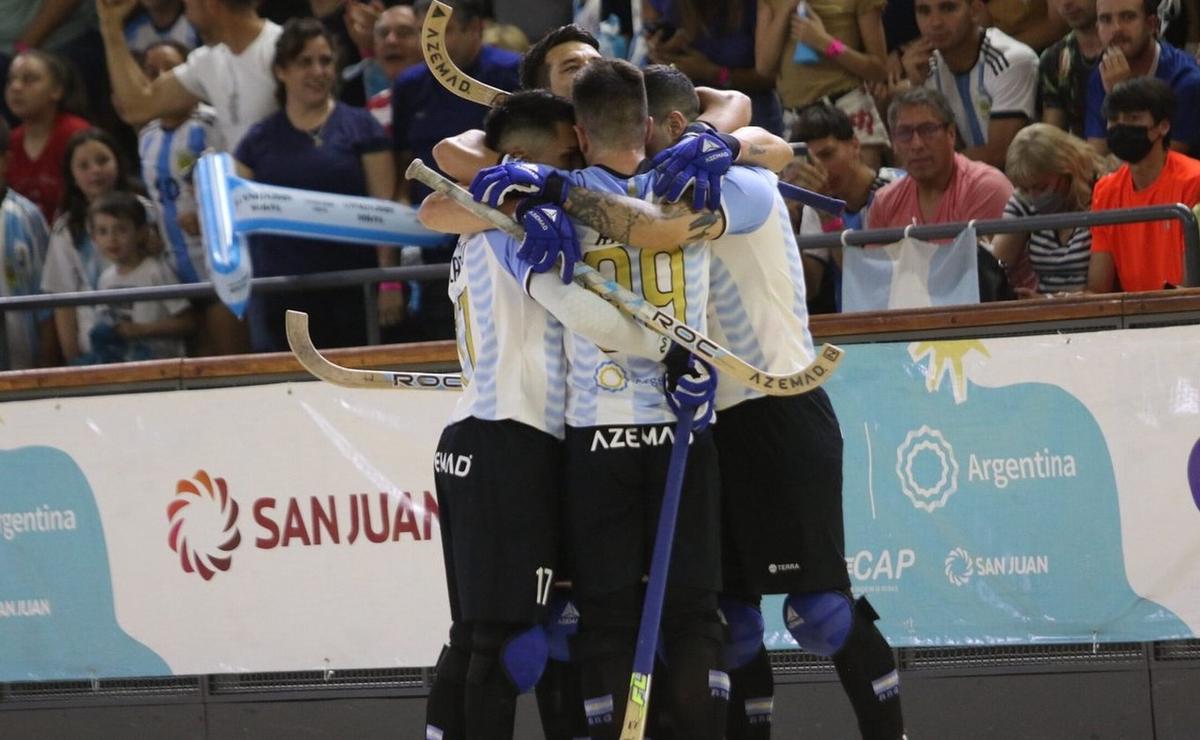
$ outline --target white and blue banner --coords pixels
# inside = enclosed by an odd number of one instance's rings
[[[968,226],[949,244],[936,244],[910,238],[882,247],[849,247],[843,250],[842,283],[842,311],[848,312],[974,304],[979,303],[977,236],[974,227]]]
[[[0,681],[433,665],[449,624],[431,463],[436,441],[456,399],[455,391],[346,390],[319,383],[284,384],[0,403]],[[867,596],[881,615],[880,627],[894,646],[977,645],[1160,640],[1200,635],[1200,326],[1001,339],[854,345],[828,385],[846,441],[844,502],[848,568],[855,593]],[[777,596],[764,602],[769,648],[792,648]]]

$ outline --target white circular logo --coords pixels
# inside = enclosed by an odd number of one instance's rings
[[[924,425],[918,429],[910,431],[898,449],[896,470],[903,492],[917,508],[931,512],[945,505],[947,500],[957,489],[959,468],[952,447],[939,431]],[[918,462],[924,458],[928,460],[931,455],[937,471],[937,479],[930,485],[923,485],[929,481],[918,479],[918,474],[914,470]]]
[[[768,572],[772,574],[776,573],[778,569],[776,565],[776,564],[771,563],[773,564],[769,564],[768,568]]]
[[[944,573],[953,586],[963,586],[969,582],[974,572],[973,563],[969,554],[963,547],[956,547],[947,554],[944,563]]]

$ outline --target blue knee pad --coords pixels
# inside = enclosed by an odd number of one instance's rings
[[[572,637],[578,632],[579,612],[574,603],[567,594],[557,593],[551,598],[548,608],[548,614],[545,624],[545,630],[548,642],[549,658],[559,662],[567,662],[571,661],[570,642]]]
[[[754,659],[762,648],[765,626],[761,610],[746,602],[736,599],[721,598],[719,607],[728,631],[728,635],[722,656],[727,669],[734,670],[744,667]]]
[[[536,625],[516,634],[505,641],[500,651],[501,663],[507,676],[519,693],[524,693],[534,688],[544,672],[549,655],[549,645],[545,630],[542,625]]]
[[[854,622],[854,607],[851,597],[846,593],[838,591],[822,591],[806,593],[791,594],[785,599],[783,607],[784,620],[787,628],[801,648],[818,655],[829,657],[838,652],[847,641]]]

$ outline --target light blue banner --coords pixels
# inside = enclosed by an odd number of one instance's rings
[[[856,595],[866,595],[882,617],[879,625],[893,646],[1157,640],[1192,636],[1192,631],[1170,610],[1136,594],[1127,578],[1117,484],[1106,439],[1090,408],[1060,386],[1042,382],[1019,382],[988,388],[969,381],[962,361],[989,355],[982,341],[961,341],[853,346],[827,386],[845,436],[844,495],[847,564]],[[764,600],[768,647],[794,648],[783,623],[779,596]],[[1181,459],[1177,477],[1182,481],[1189,473]],[[1135,386],[1120,391],[1137,394]]]
[[[30,447],[0,452],[0,611],[0,672],[5,680],[42,680],[161,675],[172,674],[165,661],[153,651],[129,635],[117,622],[104,530],[91,486],[74,460],[62,451],[47,447]]]

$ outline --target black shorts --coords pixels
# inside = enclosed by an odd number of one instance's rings
[[[566,534],[574,570],[574,592],[579,598],[600,597],[640,583],[649,570],[673,440],[673,425],[568,428],[566,432]],[[712,591],[720,589],[719,475],[711,432],[692,435],[675,532],[668,583],[672,587],[689,587]]]
[[[765,397],[743,402],[720,413],[715,431],[722,481],[722,506],[725,528],[724,589],[730,594],[753,595],[850,588],[845,556],[842,498],[843,441],[835,413],[823,388],[808,393],[790,397]]]
[[[562,484],[561,442],[545,432],[512,420],[492,421],[469,418],[448,426],[442,433],[435,459],[435,480],[440,511],[442,542],[452,619],[458,621],[540,622],[555,574]]]

